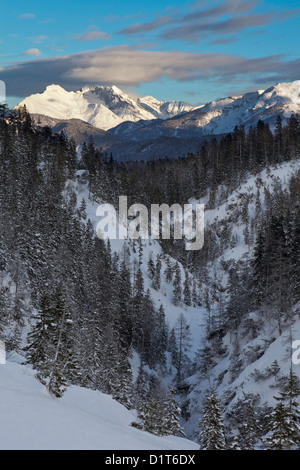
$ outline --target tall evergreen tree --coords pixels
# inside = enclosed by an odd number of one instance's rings
[[[269,449],[276,450],[287,450],[298,449],[300,444],[300,435],[299,404],[297,400],[300,395],[299,381],[290,366],[290,371],[286,382],[283,387],[283,391],[279,393],[279,397],[273,397],[276,399],[277,403],[274,410],[271,415],[269,433],[266,439],[267,444]]]
[[[50,392],[57,397],[61,397],[65,391],[68,380],[73,380],[76,367],[76,359],[73,348],[72,320],[68,311],[62,291],[58,288],[50,298],[47,293],[42,296],[40,309],[36,324],[33,330],[29,335],[29,344],[27,348],[27,359],[38,371],[37,376]]]
[[[219,401],[216,390],[213,387],[209,392],[206,398],[202,418],[200,422],[200,434],[199,441],[201,450],[225,450],[226,448],[225,436],[223,420],[222,413]]]
[[[180,268],[178,263],[176,263],[175,266],[175,272],[173,284],[173,302],[176,306],[180,304],[182,296],[181,277],[181,273]]]
[[[241,413],[241,422],[238,428],[238,435],[236,440],[239,450],[254,450],[255,446],[259,439],[261,431],[259,422],[257,414],[254,407],[253,398],[246,396],[243,401]]]

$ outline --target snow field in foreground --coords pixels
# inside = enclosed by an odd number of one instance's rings
[[[5,364],[0,365],[0,414],[1,418],[0,437],[0,450],[133,450],[196,450],[200,447],[194,442],[174,436],[158,437],[131,427],[130,423],[135,419],[135,415],[109,396],[99,392],[73,386],[68,389],[62,399],[56,399],[48,395],[44,387],[34,376],[34,372],[30,368],[8,360]]]

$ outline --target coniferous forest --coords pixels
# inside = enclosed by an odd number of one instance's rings
[[[273,131],[262,121],[248,131],[237,126],[233,132],[201,144],[198,152],[179,159],[159,159],[149,162],[120,163],[89,141],[84,144],[80,155],[74,143],[61,134],[52,134],[50,128],[36,126],[24,108],[13,112],[2,107],[0,120],[0,332],[8,352],[17,351],[36,372],[38,378],[55,397],[62,397],[68,385],[77,385],[109,394],[129,409],[137,409],[137,419],[133,426],[158,435],[174,434],[188,437],[199,443],[201,449],[299,449],[300,439],[299,405],[300,389],[292,362],[288,374],[282,374],[276,360],[264,370],[254,369],[252,376],[254,384],[271,380],[276,400],[274,407],[251,392],[234,401],[238,391],[231,385],[242,371],[261,357],[272,342],[286,331],[291,331],[300,314],[300,169],[296,164],[300,157],[300,116],[292,115],[284,126],[279,115]],[[159,254],[145,258],[145,247],[141,241],[126,240],[119,252],[113,250],[110,241],[98,239],[87,209],[88,202],[107,202],[117,206],[120,195],[127,195],[129,204],[185,204],[191,199],[204,201],[206,210],[211,213],[224,206],[227,217],[215,218],[205,226],[205,243],[200,251],[187,251],[180,240],[159,240]],[[191,355],[190,328],[183,313],[170,328],[163,305],[158,308],[154,296],[168,288],[172,294],[172,305],[185,309],[191,307],[205,312],[204,340]],[[272,177],[274,170],[294,164],[292,175],[289,179]],[[75,187],[78,180],[87,187],[89,201],[83,199],[79,202]],[[223,254],[241,244],[245,247],[241,256],[231,258]],[[132,359],[137,354],[140,362],[137,376],[133,378]],[[226,365],[212,379],[211,370],[223,361]],[[245,342],[251,342],[246,355],[242,352]],[[217,389],[223,386],[225,390],[221,397]],[[200,418],[193,422],[194,413]],[[267,324],[268,334],[263,336]]]

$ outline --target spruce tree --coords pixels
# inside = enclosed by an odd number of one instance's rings
[[[300,442],[293,436],[299,431],[290,425],[293,421],[292,415],[291,415],[287,406],[281,399],[276,405],[270,417],[269,433],[266,439],[267,449],[272,450],[289,450],[292,448],[298,448]]]
[[[160,255],[157,255],[156,261],[155,268],[152,285],[155,290],[159,290],[161,285],[161,268],[162,264],[161,262]]]
[[[201,450],[225,450],[226,448],[225,436],[223,420],[221,408],[217,394],[216,390],[213,387],[209,392],[206,398],[202,418],[200,422],[200,434],[199,441]]]
[[[154,398],[149,400],[148,400],[141,403],[138,409],[138,423],[133,423],[134,426],[152,434],[160,436],[165,435],[166,431],[165,432],[164,412],[161,405],[160,401]]]
[[[184,288],[183,292],[184,296],[184,303],[189,306],[191,305],[191,287],[190,283],[191,283],[189,275],[190,274],[186,271],[185,275]]]
[[[28,344],[25,349],[26,353],[27,363],[32,364],[34,369],[41,371],[45,365],[45,362],[47,358],[52,326],[52,316],[51,299],[48,293],[44,292],[41,297],[39,310],[34,327],[28,334]]]
[[[275,397],[277,404],[271,416],[270,423],[270,433],[266,440],[269,449],[283,450],[298,449],[300,444],[300,433],[299,404],[297,400],[300,395],[299,380],[293,372],[292,367],[290,367],[290,371],[286,381],[281,392],[279,392],[279,396]]]
[[[181,300],[182,292],[181,277],[181,273],[180,268],[178,263],[176,263],[175,268],[175,272],[173,284],[173,301],[174,305],[178,306],[180,304]]]
[[[178,436],[185,437],[184,431],[180,424],[181,409],[175,397],[175,392],[173,388],[165,399],[163,405],[165,413],[165,433],[168,434]]]
[[[178,318],[176,322],[175,327],[176,342],[178,346],[178,364],[176,378],[176,380],[179,386],[185,376],[184,370],[189,363],[188,354],[187,356],[189,350],[191,346],[191,337],[190,328],[188,323],[182,312]]]
[[[46,387],[51,394],[57,397],[61,397],[66,389],[68,382],[73,379],[76,374],[76,358],[73,347],[72,321],[61,289],[57,288],[53,295],[43,294],[41,299],[40,308],[36,324],[31,332],[28,336],[27,357],[27,361],[32,364],[37,371],[37,377]]]
[[[172,266],[169,258],[167,258],[166,263],[166,268],[164,272],[166,280],[166,282],[171,283],[173,278],[173,268]]]
[[[50,355],[48,358],[48,363],[49,369],[43,373],[43,377],[47,376],[47,387],[50,393],[51,393],[58,397],[61,397],[66,389],[68,379],[74,378],[74,372],[76,375],[76,358],[73,347],[73,337],[72,330],[73,322],[65,300],[64,295],[60,287],[58,287],[55,292],[53,297],[52,322],[52,344],[50,344]]]
[[[245,400],[243,402],[241,416],[241,423],[238,427],[239,433],[237,439],[239,449],[244,450],[254,450],[260,434],[260,427],[257,415],[254,406],[252,397],[245,397]]]
[[[155,274],[155,266],[153,260],[152,255],[150,252],[148,263],[148,274],[150,279],[152,280],[154,278]]]

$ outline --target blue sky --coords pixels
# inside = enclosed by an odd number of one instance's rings
[[[113,84],[130,93],[141,95],[152,95],[159,99],[176,99],[198,104],[229,95],[242,93],[251,90],[264,89],[279,81],[289,81],[300,79],[299,33],[300,29],[300,1],[238,0],[179,0],[131,0],[127,2],[116,0],[108,2],[89,0],[82,1],[56,0],[49,2],[15,0],[1,4],[0,58],[0,79],[6,82],[8,101],[10,106],[29,94],[43,91],[48,84],[57,83],[69,90],[76,90],[87,84]]]

